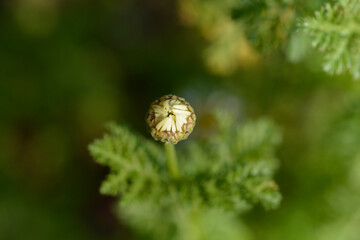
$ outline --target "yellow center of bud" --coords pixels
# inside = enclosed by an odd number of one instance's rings
[[[174,100],[170,99],[171,100],[166,100],[160,103],[154,107],[155,117],[156,126],[155,126],[158,131],[184,132],[184,129],[181,127],[187,122],[187,118],[191,115],[191,111],[188,108],[188,106],[184,105],[178,100]]]

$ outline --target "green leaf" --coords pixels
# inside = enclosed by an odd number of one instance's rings
[[[352,75],[354,79],[360,79],[360,2],[357,0],[342,0],[332,5],[327,3],[319,11],[315,12],[315,16],[306,18],[300,23],[300,29],[312,38],[312,45],[320,51],[324,53],[324,60],[323,67],[324,71],[330,74],[340,74],[348,72]]]
[[[230,223],[237,214],[247,211],[256,204],[260,203],[267,209],[274,209],[280,204],[281,196],[273,177],[278,166],[278,162],[275,156],[275,147],[281,142],[281,136],[278,129],[270,120],[265,118],[241,124],[237,123],[231,114],[224,112],[217,112],[216,117],[219,128],[218,134],[212,135],[206,142],[192,142],[187,149],[179,152],[181,177],[177,181],[171,178],[166,168],[164,152],[155,142],[146,140],[130,131],[127,127],[109,124],[109,131],[102,139],[96,140],[89,147],[90,152],[97,162],[110,168],[110,172],[101,187],[101,193],[121,196],[120,200],[122,216],[135,228],[141,233],[147,234],[151,233],[154,239],[218,239],[213,237],[223,234],[231,239],[237,239],[239,235],[236,229],[228,228],[229,233],[223,233],[225,228],[219,228],[213,227],[217,220],[211,221],[207,218],[217,214],[217,218]]]

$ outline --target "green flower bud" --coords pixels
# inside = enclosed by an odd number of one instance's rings
[[[170,94],[162,97],[153,102],[150,106],[150,108],[146,116],[146,121],[150,132],[154,139],[162,141],[162,142],[175,144],[180,141],[186,139],[193,130],[195,125],[196,117],[193,109],[188,102],[185,101],[185,99]]]

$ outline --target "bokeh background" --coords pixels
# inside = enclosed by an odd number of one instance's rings
[[[283,143],[278,151],[281,166],[276,178],[283,196],[282,204],[277,210],[265,211],[260,206],[242,217],[253,239],[359,239],[360,209],[358,205],[360,198],[360,98],[359,83],[349,75],[329,76],[321,71],[322,56],[311,49],[308,38],[296,33],[297,19],[312,14],[325,1],[260,1],[228,12],[226,7],[229,1],[208,1],[191,0],[181,1],[149,0],[94,1],[76,0],[5,0],[0,2],[0,239],[55,239],[132,239],[131,230],[116,215],[114,209],[116,199],[100,195],[98,188],[109,170],[94,163],[87,150],[88,143],[104,133],[104,124],[110,121],[125,123],[148,138],[143,118],[150,103],[160,96],[171,93],[185,97],[194,107],[199,117],[198,128],[192,138],[206,138],[207,114],[216,106],[226,107],[243,119],[254,119],[267,115],[281,127],[283,135]]]

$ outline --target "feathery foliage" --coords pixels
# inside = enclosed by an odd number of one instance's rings
[[[93,144],[89,147],[91,153],[98,163],[108,166],[111,171],[102,185],[100,191],[104,194],[115,195],[122,194],[122,204],[130,203],[137,199],[146,198],[156,193],[162,184],[160,176],[165,176],[164,172],[165,168],[165,157],[162,151],[151,141],[145,140],[134,134],[126,127],[120,127],[111,122],[108,126],[110,133],[105,135],[101,140],[95,140]]]
[[[206,234],[207,239],[220,239],[215,237],[228,229],[230,235],[228,239],[237,239],[238,231],[237,227],[231,228],[234,224],[232,219],[238,214],[250,209],[255,203],[261,203],[267,210],[277,207],[281,198],[277,185],[273,180],[273,175],[278,165],[274,152],[274,147],[278,145],[281,139],[278,130],[270,120],[264,119],[239,125],[234,120],[230,114],[218,113],[216,119],[219,124],[218,133],[210,138],[208,142],[191,143],[189,147],[180,154],[180,165],[182,176],[180,180],[172,180],[165,166],[165,157],[161,148],[156,144],[132,133],[128,128],[111,124],[108,128],[110,132],[101,139],[93,142],[89,148],[92,155],[97,162],[110,168],[110,173],[102,185],[101,190],[102,194],[121,195],[121,212],[132,226],[144,233],[150,233],[156,239],[201,239],[200,234]],[[214,227],[218,221],[222,221],[221,227]],[[216,219],[208,219],[213,215],[217,215]],[[224,222],[228,222],[227,228],[223,228]]]
[[[289,1],[274,0],[259,0],[255,1],[243,0],[239,1],[235,0],[216,1],[200,0],[185,0],[179,2],[180,6],[180,17],[186,24],[194,26],[198,29],[209,42],[208,46],[205,50],[205,61],[211,71],[217,74],[226,75],[234,72],[240,66],[244,67],[253,65],[259,60],[259,53],[268,53],[280,46],[287,41],[289,30],[294,20],[295,14],[293,6]]]
[[[357,80],[360,76],[360,1],[356,0],[341,0],[333,5],[327,3],[320,10],[316,12],[314,17],[305,18],[300,25],[301,29],[312,38],[312,45],[322,52],[324,52],[324,61],[323,68],[325,72],[332,74],[340,74],[348,71]]]

